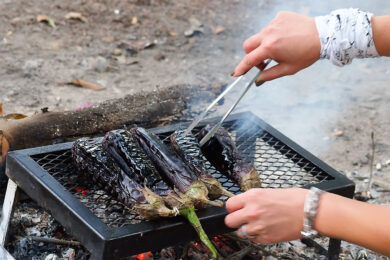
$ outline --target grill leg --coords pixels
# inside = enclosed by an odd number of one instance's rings
[[[329,260],[338,260],[339,258],[341,244],[341,240],[332,238],[330,238],[329,243],[328,254]]]
[[[0,220],[0,246],[4,247],[6,242],[8,230],[9,228],[10,220],[13,214],[14,208],[18,200],[19,189],[16,183],[14,183],[10,178],[8,181],[7,188],[4,200],[3,207],[1,211]]]

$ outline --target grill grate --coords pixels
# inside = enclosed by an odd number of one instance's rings
[[[228,122],[224,126],[230,133],[235,141],[240,154],[250,163],[254,165],[259,173],[262,181],[262,187],[267,188],[275,188],[302,187],[309,184],[316,184],[333,178],[292,150],[287,146],[271,135],[255,125],[243,128],[244,121],[238,120],[234,122]],[[35,155],[31,157],[45,170],[49,173],[63,186],[78,199],[98,217],[103,222],[111,227],[121,227],[126,225],[139,223],[145,220],[130,209],[114,199],[106,192],[87,180],[82,174],[78,173],[72,164],[71,154],[71,150],[65,150],[63,151]],[[239,187],[220,173],[211,172],[221,183],[225,188],[234,193],[238,193],[240,191]],[[158,135],[167,143],[170,132]],[[198,127],[195,131],[200,131]]]
[[[136,215],[128,208],[115,200],[103,190],[86,178],[73,167],[71,159],[71,143],[65,143],[10,152],[7,157],[6,173],[22,189],[42,207],[49,210],[55,219],[60,223],[91,252],[92,259],[117,259],[147,251],[160,249],[181,242],[193,240],[197,238],[196,234],[185,220],[179,217],[171,218],[163,218],[156,221],[147,221]],[[348,197],[352,197],[354,190],[354,183],[336,171],[251,113],[240,113],[234,115],[230,115],[229,119],[224,125],[232,136],[242,157],[257,168],[264,188],[308,187],[313,185],[324,190]],[[196,212],[204,228],[210,236],[221,234],[232,231],[224,225],[224,219],[227,213],[225,208],[207,207]],[[151,129],[163,140],[168,141],[167,137],[175,130],[186,126],[177,124]],[[214,173],[225,188],[234,193],[240,192],[239,187],[222,175]],[[329,255],[337,257],[340,240],[329,239]],[[219,118],[202,121],[201,125],[218,122]],[[197,128],[195,132],[201,129]]]

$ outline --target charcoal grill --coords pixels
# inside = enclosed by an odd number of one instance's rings
[[[71,143],[59,144],[10,152],[7,159],[6,174],[13,181],[42,207],[50,211],[53,216],[76,238],[90,251],[93,259],[115,259],[151,250],[155,250],[181,242],[198,239],[196,234],[185,220],[179,217],[149,221],[132,213],[130,209],[118,202],[104,191],[99,189],[75,170],[71,162]],[[257,168],[264,188],[312,187],[312,186],[347,197],[352,197],[354,192],[354,183],[320,160],[250,112],[245,112],[231,115],[224,125],[232,135],[241,154],[246,160]],[[224,208],[207,207],[197,212],[206,232],[211,236],[232,231],[224,225],[224,218],[227,213]],[[188,126],[185,124],[175,124],[151,130],[165,140],[173,131]],[[223,176],[213,173],[219,180],[225,188],[234,193],[240,193],[239,187]],[[337,259],[341,241],[330,239],[329,252],[331,259]],[[217,122],[218,118],[205,120],[193,131],[199,131],[200,127],[208,123]]]

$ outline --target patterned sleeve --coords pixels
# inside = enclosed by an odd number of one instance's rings
[[[328,15],[315,17],[315,20],[321,43],[321,59],[330,59],[332,63],[338,66],[343,66],[352,62],[353,58],[365,58],[378,57],[379,55],[375,47],[372,31],[371,20],[372,14],[356,9],[341,9],[333,11]]]

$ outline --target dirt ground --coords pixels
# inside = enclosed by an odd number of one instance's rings
[[[366,1],[328,1],[315,4],[307,0],[291,1],[271,0],[255,1],[231,0],[209,1],[203,0],[189,1],[150,0],[104,1],[82,0],[70,1],[20,1],[0,0],[0,100],[4,113],[22,113],[29,116],[46,107],[51,111],[70,110],[139,91],[151,91],[157,86],[161,87],[184,83],[203,85],[214,83],[228,83],[233,80],[228,76],[243,55],[241,48],[242,41],[267,24],[278,11],[289,10],[309,15],[325,14],[336,8],[354,6],[379,14],[390,13],[390,9],[384,0]],[[375,152],[374,165],[374,203],[389,204],[390,174],[390,116],[390,94],[388,83],[390,76],[390,60],[380,59],[355,61],[345,68],[335,67],[327,61],[321,61],[310,68],[293,76],[269,82],[260,89],[253,89],[242,102],[237,110],[251,110],[301,145],[357,182],[357,187],[360,192],[367,186],[372,150],[371,132],[374,133]],[[67,84],[77,78],[103,86],[104,90],[96,91]],[[68,19],[71,12],[79,12],[82,16],[73,15],[74,19]]]

